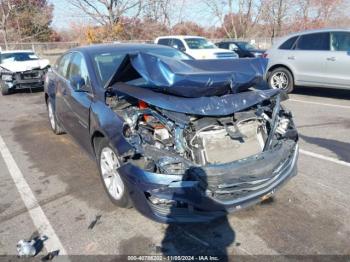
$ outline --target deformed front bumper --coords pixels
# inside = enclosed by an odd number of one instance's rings
[[[297,173],[298,145],[295,141],[287,141],[276,148],[248,158],[230,163],[200,168],[196,167],[190,169],[183,175],[167,175],[147,172],[129,163],[119,168],[119,173],[128,189],[135,208],[145,216],[157,221],[165,223],[178,222],[206,222],[261,201],[267,196],[271,195],[282,185]]]
[[[2,81],[7,85],[9,89],[16,89],[37,88],[42,88],[44,84],[44,76],[46,73],[47,69],[37,69],[35,70],[30,70],[23,72],[18,72],[14,73],[10,72],[3,72],[2,75],[7,75],[6,79],[2,78]]]

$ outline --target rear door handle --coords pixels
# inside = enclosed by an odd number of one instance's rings
[[[336,61],[336,58],[334,57],[330,57],[326,59],[329,61]]]
[[[295,56],[290,56],[289,55],[288,60],[295,60]]]

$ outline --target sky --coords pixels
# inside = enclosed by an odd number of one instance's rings
[[[53,19],[52,26],[56,29],[68,29],[72,22],[77,23],[79,23],[86,24],[91,22],[91,20],[88,16],[84,14],[79,10],[73,6],[71,5],[69,0],[49,0],[49,4],[50,3],[54,5]]]
[[[49,0],[49,4],[50,3],[54,5],[53,19],[52,26],[56,29],[68,29],[72,22],[79,24],[88,24],[93,22],[91,18],[83,13],[77,8],[72,5],[69,0]],[[183,20],[191,20],[195,21],[200,24],[207,26],[213,24],[213,21],[209,21],[203,18],[203,12],[199,10],[203,10],[203,4],[201,4],[201,0],[192,0],[187,2],[187,8],[183,8],[189,13],[184,12],[183,16]]]

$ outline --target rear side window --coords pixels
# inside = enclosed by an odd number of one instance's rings
[[[158,42],[158,44],[163,45],[170,46],[170,43],[171,39],[159,39]]]
[[[334,51],[350,51],[350,33],[348,32],[332,32],[331,35],[331,50]]]
[[[299,36],[295,36],[293,37],[292,37],[285,41],[279,48],[280,49],[285,50],[289,50],[293,49],[293,47],[298,37]]]
[[[312,33],[314,34],[301,35],[297,42],[296,47],[297,50],[303,50],[322,51],[326,51],[330,50],[330,34],[328,33]]]

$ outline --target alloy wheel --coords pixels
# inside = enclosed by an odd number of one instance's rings
[[[100,166],[103,180],[108,191],[108,192],[114,199],[119,200],[123,197],[125,189],[124,184],[117,171],[117,168],[120,167],[120,163],[116,155],[111,148],[107,147],[106,147],[102,149],[100,157]]]
[[[270,84],[272,88],[276,89],[280,89],[284,90],[287,89],[289,84],[289,80],[287,74],[283,72],[275,72],[271,78],[270,83]]]

